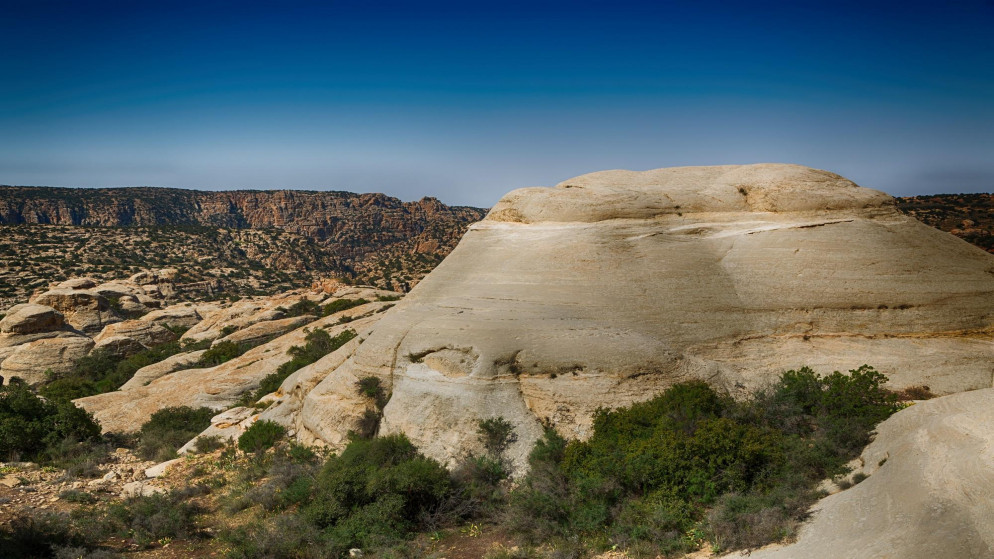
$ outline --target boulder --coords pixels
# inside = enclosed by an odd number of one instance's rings
[[[188,303],[183,304],[174,305],[161,309],[152,311],[141,317],[142,321],[158,324],[162,326],[175,328],[179,327],[186,328],[190,328],[198,323],[202,320],[202,316],[198,312],[197,307]]]
[[[99,347],[106,340],[111,338],[122,337],[130,338],[146,348],[150,348],[177,339],[177,335],[159,324],[142,320],[129,320],[108,325],[93,339]]]
[[[14,377],[19,377],[29,384],[39,384],[47,380],[46,371],[57,373],[68,373],[77,361],[89,353],[95,343],[88,337],[72,334],[63,334],[58,337],[41,339],[18,346],[0,365],[0,374],[7,382]]]
[[[125,358],[143,351],[147,348],[133,338],[121,335],[109,336],[103,338],[93,347],[93,351],[97,351],[109,354],[119,358]]]
[[[196,351],[176,354],[163,360],[141,368],[119,389],[122,390],[129,390],[136,387],[144,386],[161,377],[176,371],[195,367],[201,357],[206,350]]]
[[[61,313],[49,306],[28,303],[13,306],[9,309],[4,317],[0,322],[0,333],[13,334],[28,334],[59,330],[64,326],[64,317]]]
[[[121,320],[111,309],[106,298],[91,290],[53,289],[38,295],[33,298],[31,302],[36,304],[49,306],[62,313],[67,323],[74,328],[88,334],[96,334],[107,325]]]
[[[210,426],[198,435],[189,441],[178,450],[179,454],[197,451],[196,443],[198,438],[217,436],[227,441],[237,439],[251,424],[258,410],[252,408],[239,406],[228,409],[212,418]]]
[[[796,544],[734,556],[754,559],[826,559],[899,557],[903,559],[931,559],[937,557],[980,558],[994,556],[994,444],[994,390],[986,389],[952,395],[916,404],[896,414],[878,426],[876,438],[862,453],[860,471],[870,476],[854,487],[823,499],[814,505],[810,522],[801,529]]]
[[[276,309],[277,305],[265,300],[241,300],[227,307],[206,315],[202,321],[191,328],[181,337],[182,341],[197,342],[205,340],[214,340],[222,337],[222,332],[227,327],[233,330],[237,330],[258,322],[284,318],[284,313]]]
[[[609,171],[570,179],[554,188],[530,188],[511,192],[495,205],[484,221],[472,225],[456,249],[382,319],[355,352],[302,399],[298,435],[338,446],[366,409],[355,399],[354,380],[375,375],[392,395],[381,421],[381,433],[405,432],[425,454],[448,463],[477,449],[478,421],[499,415],[514,423],[518,439],[507,453],[520,469],[546,423],[572,439],[590,436],[592,412],[647,399],[676,382],[700,377],[737,394],[772,381],[786,369],[815,364],[825,371],[853,369],[867,362],[888,375],[894,389],[926,383],[938,394],[991,386],[990,358],[994,351],[994,255],[898,213],[888,195],[860,187],[838,175],[795,165],[749,165],[663,169],[645,172]]]

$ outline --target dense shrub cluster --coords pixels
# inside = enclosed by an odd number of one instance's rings
[[[332,338],[325,330],[318,328],[309,332],[305,338],[305,346],[293,346],[286,352],[291,356],[291,360],[279,366],[275,372],[263,378],[258,388],[251,397],[251,401],[256,401],[266,395],[277,390],[283,382],[294,372],[305,366],[315,362],[326,355],[338,349],[349,341],[356,337],[356,332],[352,330],[345,330]]]
[[[814,489],[819,480],[845,472],[845,465],[869,441],[874,425],[898,409],[895,396],[881,387],[885,377],[866,365],[847,374],[836,373],[823,377],[806,368],[785,373],[776,385],[745,402],[737,402],[698,380],[677,385],[652,400],[614,411],[600,410],[594,418],[594,434],[588,441],[567,443],[550,430],[531,455],[532,472],[511,496],[510,526],[533,542],[601,535],[618,545],[650,548],[661,553],[688,551],[698,543],[693,534],[709,538],[716,547],[726,550],[760,545],[788,536],[817,496]]]
[[[126,358],[121,358],[103,350],[97,350],[79,360],[74,366],[71,372],[54,378],[39,388],[39,392],[47,398],[54,399],[69,400],[116,390],[129,381],[140,368],[156,363],[181,352],[203,349],[209,342],[199,344],[185,345],[176,340],[143,351]]]
[[[0,387],[0,460],[28,460],[46,462],[56,458],[64,451],[73,452],[78,443],[99,440],[100,428],[88,413],[65,400],[45,400],[34,394],[26,384],[15,380],[8,385]]]
[[[244,344],[240,344],[230,341],[225,340],[219,342],[208,349],[202,354],[197,365],[204,368],[217,366],[240,356],[253,347],[252,345]]]
[[[137,454],[147,460],[163,461],[176,457],[176,450],[210,426],[210,420],[217,412],[207,407],[195,408],[183,406],[177,407],[165,408],[154,413],[149,420],[141,428],[138,435],[138,446],[136,450]]]
[[[285,436],[287,431],[283,426],[275,422],[266,420],[261,420],[253,423],[245,432],[241,434],[238,440],[238,448],[244,452],[249,453],[260,452],[272,447],[274,444]]]

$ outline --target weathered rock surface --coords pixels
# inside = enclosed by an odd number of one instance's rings
[[[46,380],[46,371],[50,370],[55,373],[65,373],[72,369],[73,364],[88,353],[95,344],[89,337],[65,333],[56,337],[37,340],[18,346],[0,365],[0,375],[8,382],[11,377],[19,377],[29,384],[37,384]]]
[[[108,325],[93,339],[99,348],[110,338],[122,337],[132,339],[145,348],[149,348],[178,339],[177,335],[166,328],[156,323],[140,320],[129,320]]]
[[[176,354],[163,360],[141,368],[123,385],[121,386],[120,390],[129,390],[136,387],[147,385],[156,379],[176,371],[190,368],[195,366],[205,351],[206,350],[200,350],[189,352]]]
[[[225,341],[240,344],[257,344],[272,339],[316,320],[317,316],[307,315],[282,319],[257,322],[214,341],[212,346]]]
[[[868,362],[889,376],[894,388],[927,383],[937,394],[992,386],[994,346],[994,256],[896,212],[888,195],[860,187],[837,175],[790,164],[663,169],[648,172],[610,171],[569,179],[555,188],[527,188],[507,194],[481,223],[473,225],[453,253],[377,324],[353,356],[325,374],[328,385],[303,397],[299,436],[337,444],[366,409],[355,400],[354,379],[377,375],[392,394],[381,424],[381,433],[404,432],[428,455],[448,462],[475,448],[477,420],[500,415],[515,423],[519,439],[509,452],[520,467],[546,421],[570,437],[589,436],[592,411],[645,399],[674,383],[689,378],[705,378],[734,392],[768,382],[785,369],[809,364],[842,371]]]
[[[106,298],[92,290],[52,289],[33,298],[31,302],[36,304],[49,306],[62,313],[65,317],[65,321],[74,328],[88,334],[96,334],[107,325],[121,320],[111,309]]]
[[[182,337],[182,341],[195,342],[206,340],[215,340],[222,337],[225,329],[238,330],[259,322],[283,319],[286,313],[280,309],[282,301],[254,299],[252,300],[242,300],[207,315],[202,321],[191,328]]]
[[[0,333],[13,334],[30,334],[58,330],[64,326],[64,316],[53,308],[43,305],[27,303],[13,306],[9,309],[4,317],[0,322]]]
[[[316,328],[323,328],[332,336],[355,326],[351,323],[339,324],[339,318],[345,313],[338,313],[315,321],[245,353],[227,362],[212,368],[179,370],[160,377],[149,384],[75,400],[77,404],[93,414],[105,431],[120,432],[134,432],[159,409],[176,406],[209,407],[222,410],[232,406],[243,393],[257,388],[260,381],[291,358],[286,352],[290,347],[304,345],[307,332]],[[374,312],[390,303],[374,302],[349,310],[355,315]],[[375,314],[376,320],[384,314]]]
[[[813,507],[813,519],[803,527],[795,544],[751,553],[750,559],[810,559],[874,558],[931,559],[936,557],[983,558],[994,556],[994,436],[994,390],[986,389],[952,395],[920,403],[898,413],[878,426],[876,439],[862,452],[863,472],[871,476],[850,489],[825,498]]]
[[[172,305],[165,308],[151,311],[140,318],[140,320],[169,327],[174,327],[191,328],[200,322],[203,318],[198,311],[198,306],[188,303]]]

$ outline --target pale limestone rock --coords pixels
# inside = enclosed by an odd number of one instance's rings
[[[107,325],[121,320],[111,309],[106,298],[91,290],[53,289],[33,297],[30,302],[51,307],[64,314],[66,323],[74,328],[88,334],[96,334]]]
[[[299,439],[314,438],[337,447],[365,409],[354,392],[354,380],[377,375],[392,394],[381,424],[381,433],[405,432],[424,453],[448,463],[477,448],[477,421],[499,415],[514,423],[519,437],[508,453],[520,468],[546,421],[569,437],[589,437],[593,410],[644,400],[682,379],[703,378],[736,393],[770,382],[786,369],[814,363],[825,373],[869,363],[887,371],[895,388],[926,383],[938,394],[991,386],[994,314],[994,256],[895,211],[888,195],[859,187],[837,175],[793,165],[754,165],[594,173],[566,181],[556,188],[519,189],[504,197],[483,221],[472,226],[454,252],[380,321],[357,350],[302,399]]]
[[[252,408],[239,406],[227,410],[211,418],[211,425],[196,437],[190,440],[177,451],[180,454],[197,451],[196,442],[201,437],[217,436],[227,441],[236,440],[252,422],[258,410]]]
[[[281,319],[258,322],[236,331],[224,337],[214,340],[212,347],[217,344],[226,341],[238,344],[257,344],[267,340],[272,339],[316,320],[317,316],[307,315]]]
[[[64,317],[61,313],[49,306],[28,303],[13,306],[9,309],[4,317],[0,322],[0,333],[11,334],[30,334],[60,330],[64,324]]]
[[[182,463],[184,459],[182,458],[175,458],[155,465],[145,469],[144,474],[146,478],[155,478],[160,477],[166,473],[168,469],[175,465]]]
[[[130,277],[128,281],[137,285],[146,285],[164,283],[175,283],[179,278],[179,271],[174,268],[167,268],[163,269],[153,270],[139,272]]]
[[[165,494],[166,490],[147,481],[133,481],[124,484],[120,495],[122,499],[138,497],[149,497],[158,494]]]
[[[813,506],[811,521],[801,529],[797,543],[774,549],[757,551],[747,556],[751,559],[824,559],[899,557],[903,559],[932,559],[938,557],[985,558],[994,556],[994,433],[994,390],[987,389],[957,394],[918,403],[878,425],[875,440],[861,453],[862,471],[870,477],[854,487],[821,500]]]
[[[158,362],[139,369],[135,373],[125,384],[121,386],[120,390],[129,390],[137,387],[144,386],[161,377],[179,370],[187,369],[196,366],[206,349],[196,351],[177,354]]]
[[[182,446],[177,452],[181,454],[197,451],[197,442],[200,437],[208,437],[217,436],[226,441],[236,440],[256,419],[258,410],[248,407],[232,407],[215,416],[211,420],[211,425],[205,430]]]
[[[132,339],[145,348],[149,348],[172,341],[177,338],[176,334],[157,323],[140,320],[129,320],[108,325],[93,339],[99,348],[107,340],[111,338],[124,337]]]
[[[46,371],[50,370],[54,373],[68,373],[77,361],[89,353],[95,343],[88,337],[71,334],[63,334],[58,337],[41,339],[18,346],[0,365],[0,374],[7,382],[14,377],[19,377],[29,384],[38,384],[46,380]]]

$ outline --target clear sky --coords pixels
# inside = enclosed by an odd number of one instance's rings
[[[830,170],[892,194],[994,191],[994,0],[928,2],[820,1],[680,2],[431,2],[351,1],[193,2],[0,0],[0,184],[67,186],[163,186],[212,189],[247,188],[301,188],[383,192],[408,200],[434,195],[447,203],[489,206],[511,188],[554,184],[572,176],[603,169],[786,161]]]

